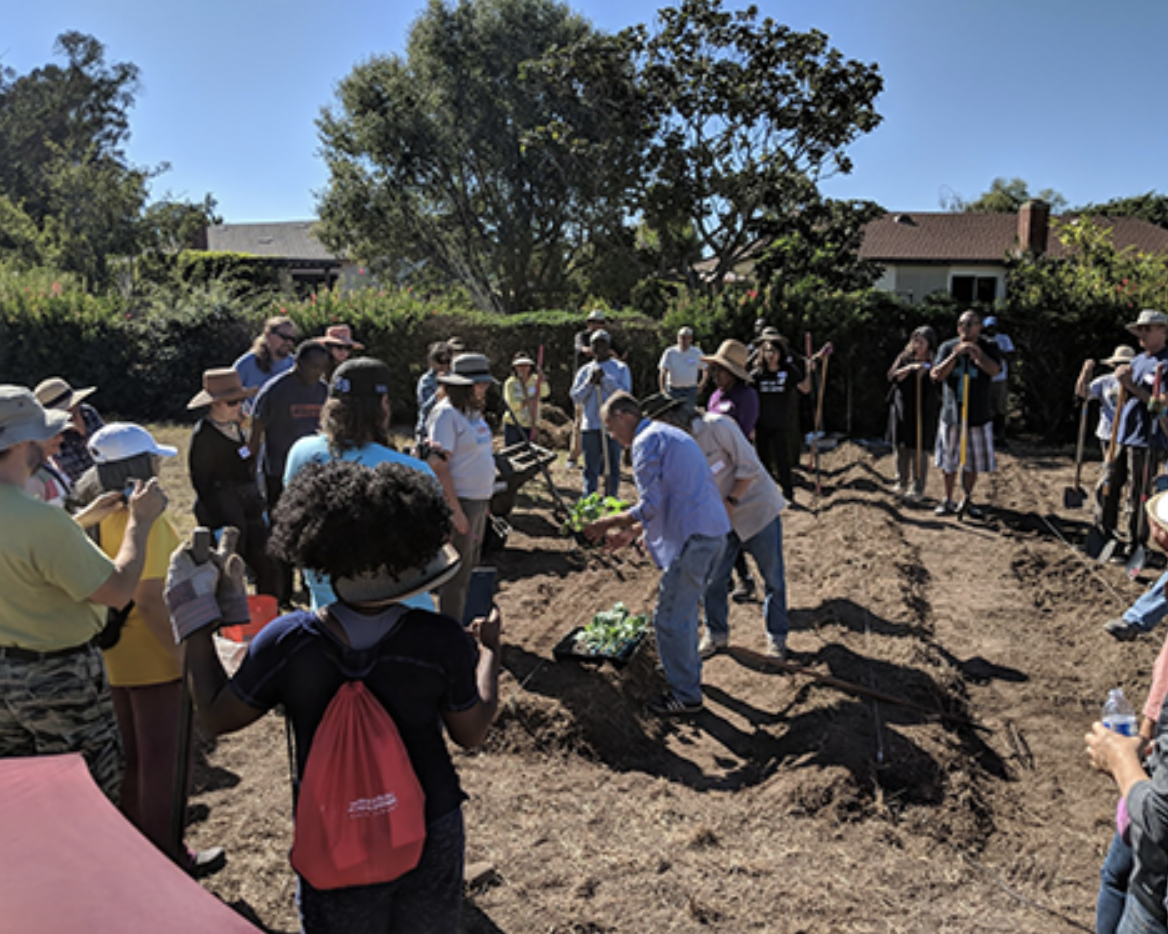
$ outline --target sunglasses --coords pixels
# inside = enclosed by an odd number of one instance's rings
[[[297,338],[295,334],[288,334],[290,333],[275,331],[274,335],[285,341],[290,342],[295,342]]]

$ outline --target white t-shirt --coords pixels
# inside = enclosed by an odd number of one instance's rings
[[[469,417],[452,406],[448,399],[443,399],[432,410],[427,421],[427,438],[451,454],[448,463],[456,493],[461,500],[488,500],[492,497],[495,479],[495,466],[490,428],[479,413]]]
[[[664,351],[659,363],[659,369],[665,371],[667,386],[675,389],[695,387],[698,383],[698,375],[705,365],[701,362],[702,351],[697,345],[691,345],[689,349],[683,351],[676,345],[668,348]]]

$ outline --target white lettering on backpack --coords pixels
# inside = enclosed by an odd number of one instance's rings
[[[348,816],[350,820],[365,819],[396,810],[398,802],[396,796],[392,793],[387,793],[371,798],[361,798],[350,802],[348,810]]]

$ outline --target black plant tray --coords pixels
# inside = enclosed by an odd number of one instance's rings
[[[610,661],[615,667],[622,668],[630,661],[646,637],[646,630],[624,643],[615,653],[594,653],[577,646],[577,638],[585,628],[581,626],[573,629],[554,647],[553,654],[556,659],[584,663],[599,663]]]

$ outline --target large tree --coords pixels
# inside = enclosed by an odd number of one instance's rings
[[[335,105],[324,110],[317,123],[331,178],[319,201],[322,239],[390,276],[437,279],[461,283],[482,308],[518,311],[563,300],[582,264],[601,262],[608,244],[623,244],[625,182],[591,163],[567,140],[612,141],[608,102],[596,99],[593,86],[551,88],[538,74],[525,74],[524,63],[592,35],[592,28],[566,6],[549,0],[465,0],[456,4],[433,0],[411,28],[405,56],[380,56],[359,65],[340,84]],[[637,159],[636,145],[610,151],[631,168]]]
[[[1032,195],[1026,181],[1020,178],[1007,179],[999,176],[992,181],[990,189],[971,201],[967,201],[955,193],[942,202],[945,209],[953,212],[976,213],[1017,213],[1024,203],[1034,199],[1039,199],[1049,204],[1053,213],[1060,213],[1067,207],[1067,199],[1054,189],[1046,188]]]
[[[1168,197],[1152,190],[1143,194],[1112,199],[1103,203],[1085,205],[1074,209],[1075,214],[1100,215],[1114,217],[1134,217],[1168,229]]]

